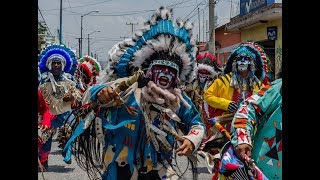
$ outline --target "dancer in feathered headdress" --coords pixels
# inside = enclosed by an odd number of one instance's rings
[[[97,83],[97,79],[96,79],[99,74],[101,70],[101,66],[99,62],[97,60],[90,56],[85,56],[79,59],[79,64],[75,74],[76,79],[79,83],[80,87],[83,93],[89,86],[91,86]]]
[[[236,112],[240,103],[245,99],[265,86],[262,82],[265,78],[265,73],[267,69],[265,62],[266,55],[262,49],[255,43],[250,41],[242,43],[232,51],[228,58],[228,60],[224,69],[222,76],[216,79],[204,94],[204,99],[209,105],[215,109],[214,117],[227,114]],[[215,134],[215,139],[207,142],[205,149],[215,149],[220,148],[224,145],[227,140],[221,133],[217,133],[219,134]],[[228,119],[230,120],[223,123],[226,128],[228,132],[230,132],[231,118]],[[218,138],[225,139],[219,143],[215,140]],[[214,131],[214,129],[210,130],[208,129],[209,133]],[[215,151],[216,154],[220,151]]]
[[[40,86],[39,88],[45,100],[48,105],[51,114],[55,115],[51,122],[51,128],[58,128],[62,126],[65,119],[70,114],[71,108],[71,104],[76,100],[82,99],[76,87],[76,83],[73,81],[73,77],[68,72],[72,69],[73,63],[76,61],[74,53],[68,48],[62,45],[52,45],[47,47],[43,50],[39,56],[40,61],[39,66],[41,74]],[[43,153],[40,154],[46,155],[46,160],[51,150],[52,139],[51,135],[48,140],[43,144],[42,149]]]
[[[199,111],[202,115],[202,121],[205,122],[204,119],[207,119],[209,116],[209,111],[207,103],[203,101],[203,94],[216,78],[219,77],[222,71],[218,64],[215,56],[208,53],[203,53],[205,54],[198,54],[196,58],[197,61],[195,71],[194,70],[195,74],[193,81],[188,85],[187,85],[185,90],[196,106]]]
[[[91,104],[89,108],[83,110],[87,115],[80,123],[74,134],[68,142],[64,150],[66,150],[74,143],[73,147],[80,147],[81,151],[89,152],[88,156],[84,159],[83,154],[75,150],[75,156],[78,161],[87,160],[81,163],[92,178],[96,169],[103,174],[101,179],[152,179],[178,179],[179,173],[175,171],[171,163],[174,151],[180,155],[186,155],[190,158],[197,159],[192,154],[199,146],[205,132],[205,126],[201,123],[199,114],[192,101],[177,88],[179,84],[190,80],[195,64],[196,47],[191,35],[193,24],[189,21],[173,20],[171,9],[160,7],[152,16],[150,21],[146,22],[144,28],[136,33],[132,40],[120,43],[115,55],[119,57],[115,66],[116,73],[119,79],[102,85],[91,87],[84,95],[84,102]],[[88,149],[101,146],[94,144],[89,147],[82,140],[98,143],[104,146],[104,157],[97,155],[97,149]],[[178,140],[179,148],[175,150],[174,139]],[[92,141],[92,136],[96,137],[98,141]],[[102,163],[102,169],[97,169],[99,164]]]
[[[124,40],[119,42],[114,45],[108,52],[108,61],[107,65],[104,69],[104,71],[99,75],[101,76],[97,77],[97,84],[103,84],[112,81],[116,80],[118,78],[116,74],[116,70],[115,67],[118,61],[125,50],[130,47],[130,43],[129,45],[128,43],[132,42],[132,39],[126,39]]]

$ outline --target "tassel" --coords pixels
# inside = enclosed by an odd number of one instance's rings
[[[150,124],[150,126],[151,130],[152,130],[156,133],[165,137],[167,136],[167,133],[166,133],[162,131],[154,125],[152,124]]]
[[[182,123],[181,120],[171,109],[162,107],[162,106],[152,103],[153,106],[162,112],[166,113],[166,115],[168,115],[171,119],[176,121]]]
[[[98,117],[96,117],[95,120],[95,133],[99,143],[102,143],[103,147],[105,143],[104,140],[104,136],[102,126],[102,119]]]
[[[89,114],[88,113],[84,119],[84,122],[83,129],[87,129],[90,125],[92,120],[94,119],[95,115],[94,111],[92,110]]]

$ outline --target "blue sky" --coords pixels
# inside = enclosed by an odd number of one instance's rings
[[[142,26],[143,22],[149,18],[152,13],[151,11],[161,6],[168,6],[176,4],[173,11],[175,19],[179,17],[184,18],[188,15],[194,23],[193,33],[196,37],[199,31],[197,9],[197,5],[199,5],[200,13],[201,41],[203,34],[203,16],[204,18],[204,26],[208,17],[208,5],[209,0],[62,0],[63,9],[62,30],[62,40],[64,44],[68,45],[73,49],[79,48],[77,47],[78,42],[76,38],[80,38],[80,22],[81,16],[91,11],[99,10],[99,13],[91,13],[83,17],[83,38],[88,37],[88,34],[91,33],[90,37],[90,52],[98,54],[98,59],[99,61],[107,59],[107,51],[115,44],[123,38],[120,37],[131,37],[131,26],[125,23],[139,23],[133,27],[137,30]],[[52,35],[57,36],[57,29],[59,29],[59,16],[60,0],[38,0],[38,5]],[[239,13],[239,0],[217,0],[215,11],[216,16],[218,16],[218,27],[230,21],[230,16],[233,17]],[[87,54],[87,49],[88,39],[83,39],[83,52]],[[40,13],[38,12],[38,19],[42,20]],[[231,14],[230,11],[231,3],[233,7]],[[101,31],[93,33],[95,31]]]

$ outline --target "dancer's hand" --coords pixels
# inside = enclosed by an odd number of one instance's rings
[[[70,94],[65,94],[63,98],[63,101],[65,102],[69,102],[72,101],[70,102],[74,101],[75,98]]]
[[[110,87],[106,87],[104,88],[98,92],[97,97],[100,102],[100,103],[105,104],[106,104],[113,100],[116,95],[116,92]]]
[[[166,89],[163,89],[157,86],[153,81],[149,81],[145,91],[148,92],[143,95],[148,99],[148,101],[156,103],[160,105],[162,104],[166,104],[166,106],[175,112],[176,111],[180,108],[180,100],[178,96],[172,92]]]
[[[41,125],[40,130],[41,132],[45,132],[49,130],[49,127],[46,125]]]
[[[252,147],[248,144],[240,144],[234,148],[236,154],[238,158],[242,161],[244,161],[244,154],[245,154],[249,157],[251,157]]]
[[[188,155],[193,152],[194,148],[194,145],[193,144],[189,139],[185,138],[180,138],[176,140],[182,142],[182,145],[174,151],[176,152],[174,153],[178,153],[179,156],[183,156],[184,154],[184,156]],[[181,151],[183,152],[180,152]]]

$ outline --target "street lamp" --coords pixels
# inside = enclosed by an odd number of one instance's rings
[[[96,32],[100,32],[100,30],[95,30],[97,31],[94,31],[88,34],[88,56],[90,56],[90,34],[92,34]]]
[[[81,46],[80,49],[80,58],[82,55],[82,41],[83,37],[82,39],[83,27],[83,17],[89,14],[94,12],[98,13],[100,11],[98,10],[93,10],[95,11],[91,11],[83,15],[81,15],[81,32],[80,43],[81,41],[80,46]]]

